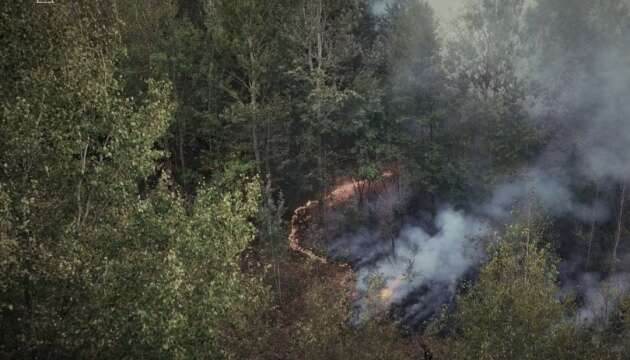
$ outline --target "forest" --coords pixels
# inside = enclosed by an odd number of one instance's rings
[[[474,359],[630,359],[630,2],[626,0],[462,0],[448,20],[438,15],[428,0],[9,0],[0,3],[0,359]]]

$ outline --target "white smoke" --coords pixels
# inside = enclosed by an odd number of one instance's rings
[[[600,200],[590,204],[586,204],[578,200],[571,188],[571,182],[562,175],[552,175],[541,169],[529,169],[523,171],[520,177],[497,187],[493,193],[490,201],[481,207],[480,212],[495,220],[509,221],[512,216],[511,210],[513,210],[517,202],[530,197],[534,199],[548,211],[557,216],[570,216],[584,222],[594,220],[599,222],[609,218],[609,210]]]
[[[388,301],[394,304],[405,301],[410,295],[416,299],[405,311],[405,318],[422,319],[436,310],[455,293],[457,284],[463,276],[483,259],[482,247],[473,240],[489,232],[483,220],[510,222],[515,205],[534,199],[550,214],[574,219],[583,223],[602,223],[611,219],[613,207],[604,197],[586,202],[577,194],[580,188],[596,182],[603,189],[614,189],[616,184],[630,181],[630,72],[630,24],[600,42],[570,42],[564,47],[554,45],[553,40],[546,44],[534,44],[553,48],[532,53],[522,75],[524,83],[530,84],[522,105],[532,122],[553,129],[553,137],[539,157],[519,171],[509,180],[495,187],[487,202],[473,208],[476,217],[446,208],[439,212],[433,225],[422,227],[407,225],[394,241],[387,241],[378,233],[364,231],[336,240],[331,251],[334,256],[345,256],[356,264],[359,291],[369,291],[370,280],[375,274],[382,278],[385,289],[391,289]],[[619,271],[608,278],[595,274],[582,274],[578,273],[579,281],[566,285],[583,294],[585,301],[578,317],[585,321],[596,318],[603,312],[610,315],[599,300],[606,284],[615,284],[616,290],[623,294],[629,290],[630,276]],[[386,1],[376,2],[375,11],[385,11]],[[530,38],[537,39],[535,23]],[[433,227],[437,228],[435,232],[427,231]]]
[[[375,271],[386,279],[386,286],[396,286],[397,290],[392,301],[400,300],[412,290],[420,286],[426,281],[453,282],[457,280],[474,264],[480,260],[480,250],[471,240],[485,233],[487,228],[483,223],[460,212],[448,208],[439,213],[436,219],[437,233],[431,236],[422,228],[411,226],[404,227],[399,237],[395,242],[395,249],[389,258],[378,262],[375,266],[361,269],[358,274],[358,280],[361,288],[366,288],[367,279]],[[403,278],[401,284],[393,284],[395,280]]]
[[[583,18],[584,23],[575,32],[575,42],[561,40],[554,49],[536,53],[530,57],[525,78],[532,86],[523,107],[533,121],[555,129],[553,138],[536,162],[521,172],[522,176],[495,189],[491,199],[481,212],[494,218],[509,219],[509,211],[514,202],[533,195],[551,215],[570,217],[584,223],[602,223],[613,218],[618,200],[615,192],[586,204],[576,194],[583,185],[596,184],[599,189],[616,189],[618,185],[630,182],[630,73],[630,23],[626,15],[625,25],[614,25],[612,20],[591,13]],[[563,293],[576,292],[582,299],[576,318],[579,322],[590,323],[608,319],[622,296],[626,295],[630,289],[630,275],[620,266],[611,274],[584,273],[583,267],[573,265],[570,274],[563,274]],[[573,248],[575,253],[584,252],[576,243]],[[592,31],[598,35],[582,35],[582,31]],[[613,204],[605,201],[614,197]],[[545,43],[539,43],[535,46],[544,47]],[[597,11],[594,4],[590,11]]]
[[[560,297],[566,297],[580,295],[578,301],[581,305],[574,316],[571,320],[578,324],[582,324],[593,325],[602,327],[606,325],[616,310],[624,295],[630,291],[630,274],[624,273],[615,274],[607,278],[600,274],[592,273],[584,273],[575,281],[566,283],[561,292]]]
[[[489,227],[481,221],[451,208],[446,208],[438,213],[435,221],[436,233],[431,235],[421,227],[409,225],[403,228],[397,239],[390,243],[375,235],[365,231],[352,236],[338,239],[331,250],[333,256],[341,256],[353,254],[357,269],[357,288],[361,294],[366,295],[376,290],[387,292],[387,298],[382,300],[387,303],[395,304],[401,302],[414,291],[426,287],[406,312],[405,317],[411,317],[421,320],[433,313],[450,297],[454,295],[457,283],[474,265],[479,264],[483,257],[483,247],[475,240],[487,233]],[[375,276],[382,280],[382,288],[376,289],[370,287]]]

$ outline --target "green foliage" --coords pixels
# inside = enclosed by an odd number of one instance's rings
[[[529,359],[550,358],[572,358],[570,338],[571,332],[569,325],[563,324],[564,311],[563,306],[556,297],[558,290],[556,283],[557,271],[548,250],[537,245],[538,238],[526,241],[530,235],[527,228],[513,227],[507,230],[506,238],[490,250],[490,260],[482,269],[476,284],[465,294],[458,298],[457,304],[456,325],[456,334],[452,346],[452,358],[461,359]]]
[[[524,54],[524,31],[525,0],[498,1],[476,0],[467,3],[467,10],[459,20],[458,36],[449,45],[448,62],[454,75],[459,76],[466,82],[467,90],[480,97],[509,97],[518,92],[518,87],[522,86],[516,70]]]
[[[0,286],[0,314],[4,328],[0,351],[8,356],[41,357],[45,352],[54,357],[144,357],[175,358],[204,357],[222,358],[229,356],[220,343],[244,327],[241,319],[265,301],[264,289],[258,279],[245,276],[240,270],[240,255],[255,236],[250,220],[256,215],[260,191],[256,182],[242,182],[241,191],[221,191],[212,187],[201,188],[192,206],[188,209],[181,197],[168,191],[166,179],[142,201],[138,185],[156,172],[156,163],[166,154],[155,147],[165,135],[174,107],[170,98],[172,89],[168,83],[148,81],[147,93],[139,104],[121,95],[122,84],[116,75],[117,56],[121,54],[115,15],[105,16],[112,7],[83,3],[45,7],[22,3],[3,6],[2,16],[11,18],[4,40],[14,50],[26,33],[32,41],[20,44],[24,51],[13,51],[10,58],[3,58],[2,68],[18,76],[5,80],[1,99],[0,138],[1,161],[0,174],[0,246],[3,276]]]
[[[387,169],[420,200],[412,211],[432,212],[445,201],[456,206],[470,204],[540,154],[550,135],[546,121],[533,121],[525,108],[527,85],[537,85],[526,73],[531,49],[542,64],[565,60],[566,76],[578,78],[597,60],[592,44],[622,44],[630,26],[629,6],[622,1],[537,0],[528,13],[526,0],[470,0],[453,33],[438,37],[436,15],[425,0],[390,1],[384,12],[374,11],[375,0],[162,0],[146,1],[118,0],[39,3],[29,0],[12,0],[0,4],[0,270],[0,358],[228,358],[385,359],[410,358],[424,348],[404,338],[385,317],[386,308],[378,298],[383,282],[374,278],[373,312],[383,315],[354,328],[347,323],[352,306],[348,283],[335,283],[319,272],[287,280],[303,263],[285,250],[289,210],[309,199],[323,199],[339,178],[365,179],[366,188],[379,182]],[[628,348],[628,301],[597,327],[576,327],[565,320],[570,307],[557,301],[556,269],[551,252],[530,230],[515,225],[493,249],[475,284],[458,298],[456,314],[447,325],[455,324],[452,339],[432,341],[448,359],[619,358]],[[589,269],[607,270],[612,224],[594,222],[573,232],[588,245]],[[407,212],[402,203],[378,223],[383,237],[395,237]],[[346,232],[371,221],[363,210],[345,203],[345,218],[336,231]],[[579,195],[584,203],[611,195],[587,183]],[[288,309],[282,301],[294,301],[299,311]],[[622,296],[609,286],[605,295]]]
[[[304,320],[300,321],[295,338],[296,356],[305,359],[410,359],[412,355],[407,344],[399,341],[400,334],[392,325],[384,321],[380,322],[374,320],[368,321],[357,327],[349,327],[347,316],[350,305],[350,298],[345,294],[340,295],[334,284],[326,284],[316,281],[306,295],[306,305],[304,309]]]
[[[112,306],[103,322],[108,332],[106,338],[112,339],[113,351],[121,356],[163,358],[224,358],[230,355],[229,350],[221,347],[245,325],[248,314],[253,315],[266,299],[264,288],[258,279],[245,276],[240,270],[240,256],[253,239],[255,229],[248,220],[257,213],[260,190],[255,182],[244,183],[242,192],[227,192],[221,195],[216,188],[200,188],[193,205],[188,210],[178,195],[169,192],[164,179],[148,199],[139,202],[129,220],[128,228],[120,239],[114,239],[113,252],[105,265],[103,302]]]

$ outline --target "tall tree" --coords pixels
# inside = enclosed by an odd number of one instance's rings
[[[280,43],[281,19],[288,6],[279,1],[269,2],[254,0],[244,0],[232,1],[214,0],[207,3],[209,17],[207,25],[209,29],[210,39],[224,51],[225,63],[228,76],[223,86],[236,103],[229,114],[234,121],[244,121],[250,129],[251,150],[258,173],[269,179],[271,175],[271,143],[270,136],[273,113],[270,109],[273,98],[271,88],[275,68],[281,60]]]
[[[526,161],[537,155],[545,139],[538,123],[531,121],[525,107],[525,91],[529,74],[523,72],[527,65],[527,47],[525,32],[526,6],[524,0],[496,1],[476,0],[468,2],[463,14],[458,18],[454,32],[447,43],[445,65],[453,92],[448,109],[451,124],[459,131],[459,143],[464,145],[462,150],[471,156],[463,156],[463,162],[468,169],[464,172],[469,183],[482,192],[486,183],[495,183],[497,179],[511,173]]]
[[[120,26],[113,2],[82,2],[44,5],[29,1],[3,3],[0,8],[3,54],[0,58],[0,67],[5,75],[0,92],[0,147],[1,155],[0,178],[0,246],[3,274],[0,284],[0,316],[3,326],[0,352],[10,358],[98,357],[110,354],[115,357],[172,357],[227,356],[220,343],[239,329],[238,318],[264,297],[260,283],[240,272],[240,256],[255,234],[250,219],[256,215],[259,190],[255,182],[247,182],[218,196],[218,189],[202,189],[192,208],[187,209],[183,201],[168,188],[166,180],[154,191],[148,178],[156,174],[158,160],[165,155],[157,146],[165,134],[174,109],[169,83],[148,81],[148,93],[136,102],[122,95],[124,86],[116,68],[123,50],[118,37]]]
[[[519,81],[517,72],[518,61],[522,59],[524,48],[525,0],[517,0],[501,1],[497,0],[475,0],[467,3],[466,11],[459,19],[456,36],[449,45],[448,60],[453,67],[452,71],[462,77],[465,81],[469,91],[483,98],[502,96],[510,97],[514,95],[514,91],[518,91]]]
[[[457,329],[451,355],[457,359],[537,359],[542,357],[557,358],[573,358],[570,340],[571,330],[569,326],[561,325],[564,314],[563,306],[556,297],[558,290],[556,283],[557,272],[547,249],[538,247],[537,241],[525,242],[531,229],[515,227],[508,230],[507,238],[497,245],[491,252],[492,259],[482,268],[478,281],[471,290],[458,299],[456,319]]]

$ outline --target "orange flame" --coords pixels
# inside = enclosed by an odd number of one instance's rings
[[[392,299],[397,290],[400,288],[403,283],[405,279],[405,277],[403,276],[399,276],[389,283],[386,287],[381,290],[379,296],[382,302],[389,303]]]

